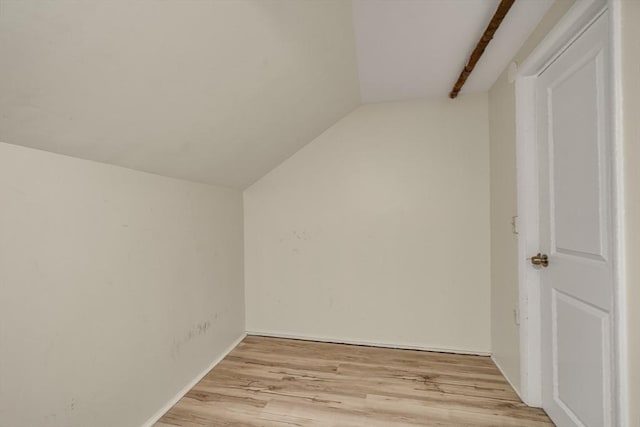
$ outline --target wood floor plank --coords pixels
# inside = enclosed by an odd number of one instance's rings
[[[488,357],[369,347],[249,336],[162,417],[155,427],[281,426],[366,427],[464,426],[485,427],[542,427],[554,426],[542,410],[524,405]]]

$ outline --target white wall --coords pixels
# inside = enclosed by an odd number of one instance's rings
[[[519,330],[516,319],[519,298],[518,287],[517,237],[512,226],[513,217],[517,214],[516,178],[515,115],[515,93],[512,85],[507,82],[506,71],[499,78],[491,89],[489,106],[491,146],[491,288],[491,346],[494,359],[517,390],[520,388],[520,369]]]
[[[623,90],[624,151],[625,160],[624,164],[625,172],[624,182],[625,192],[624,196],[625,204],[626,273],[627,277],[626,326],[628,349],[627,357],[628,365],[628,374],[627,379],[629,386],[628,405],[629,427],[640,426],[640,262],[640,196],[640,120],[640,80],[640,50],[637,43],[640,38],[640,29],[637,24],[640,20],[640,2],[633,0],[621,1],[622,30]]]
[[[245,191],[245,261],[247,329],[253,332],[284,334],[315,338],[379,343],[473,352],[490,352],[489,308],[489,168],[487,94],[464,95],[455,101],[444,99],[365,105],[349,115]]]
[[[510,223],[517,214],[516,170],[516,157],[515,86],[508,82],[506,69],[489,91],[491,174],[491,329],[492,333],[491,344],[493,357],[515,388],[520,389],[520,340],[515,311],[518,307],[519,301],[518,283],[517,238]],[[517,54],[513,60],[519,62],[527,57],[570,7],[574,0],[558,0],[553,5]]]
[[[138,427],[205,368],[244,332],[242,237],[242,200],[239,192],[152,175],[7,144],[0,145],[0,427]]]

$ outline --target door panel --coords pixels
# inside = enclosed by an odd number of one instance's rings
[[[549,256],[549,267],[541,268],[543,393],[543,407],[559,427],[604,427],[613,425],[611,380],[612,344],[611,328],[613,273],[611,258],[611,157],[609,123],[608,19],[606,14],[599,18],[538,77],[537,84],[537,126],[539,150],[539,174],[540,238],[541,250]]]
[[[554,399],[565,411],[585,423],[576,425],[596,426],[603,425],[604,409],[602,403],[604,399],[602,385],[604,381],[605,362],[602,349],[608,350],[609,335],[608,330],[608,314],[573,297],[554,290],[552,302],[556,316],[553,322],[553,336],[557,353],[553,371]],[[585,358],[584,355],[593,355]],[[580,336],[579,340],[573,339]]]
[[[601,164],[600,147],[602,143],[598,130],[602,125],[598,122],[598,93],[593,88],[593,84],[598,81],[598,69],[602,59],[603,50],[597,50],[594,56],[586,55],[585,63],[548,88],[549,118],[553,120],[551,137],[549,142],[552,152],[549,159],[552,163],[552,184],[553,197],[552,240],[555,245],[553,250],[571,255],[592,257],[603,259],[601,200]],[[591,231],[584,233],[585,227]]]

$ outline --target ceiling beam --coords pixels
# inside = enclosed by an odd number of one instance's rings
[[[508,12],[515,1],[516,0],[501,0],[501,1],[488,26],[477,44],[470,57],[468,62],[463,69],[458,79],[449,95],[451,99],[456,98],[471,73],[497,30]]]

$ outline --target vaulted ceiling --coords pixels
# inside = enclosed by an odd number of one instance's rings
[[[353,6],[349,0],[163,0],[1,0],[0,5],[0,56],[2,63],[0,86],[0,141],[174,177],[244,189],[363,102],[372,102],[446,95],[496,7],[498,0],[354,0]],[[553,0],[518,0],[463,91],[487,91]]]
[[[430,96],[444,96],[448,94],[499,4],[500,0],[354,0],[354,19],[362,100],[366,102],[378,102]],[[462,93],[484,91],[490,88],[552,4],[554,0],[517,0],[514,4],[465,85]]]

